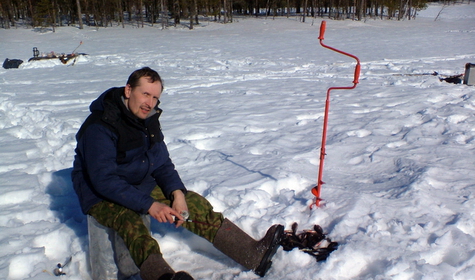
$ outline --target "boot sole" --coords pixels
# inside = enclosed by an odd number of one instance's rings
[[[186,272],[182,271],[180,271],[176,273],[171,280],[194,280],[194,279],[191,275]]]
[[[260,275],[258,276],[263,277],[271,267],[272,263],[271,259],[275,254],[279,246],[283,236],[284,230],[284,226],[282,225],[278,225],[274,234],[274,237],[272,241],[270,246],[266,252],[258,267],[254,270],[255,274]]]

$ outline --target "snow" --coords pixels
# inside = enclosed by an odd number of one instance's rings
[[[325,44],[359,56],[362,64],[360,83],[354,90],[332,91],[322,193],[325,206],[309,210],[314,198],[310,191],[317,181],[326,89],[332,86],[352,86],[354,60],[321,47],[317,39],[321,19],[309,19],[303,24],[296,18],[237,18],[235,23],[225,25],[204,21],[192,31],[182,27],[160,30],[160,26],[88,28],[61,27],[54,32],[23,27],[0,31],[0,58],[21,59],[25,61],[19,69],[0,70],[0,279],[52,279],[55,266],[73,256],[61,279],[89,279],[87,223],[81,212],[69,178],[74,154],[75,134],[87,115],[89,103],[110,86],[123,86],[131,71],[147,65],[159,71],[165,81],[166,90],[162,98],[162,126],[172,158],[187,187],[205,196],[219,211],[255,238],[260,238],[271,224],[280,223],[288,227],[298,221],[300,231],[319,224],[333,241],[341,245],[325,262],[316,263],[314,258],[297,250],[286,252],[279,248],[266,279],[471,279],[475,273],[475,189],[473,176],[475,161],[475,87],[443,82],[431,75],[434,71],[447,76],[464,73],[465,63],[475,63],[475,3],[445,6],[435,4],[420,12],[416,20],[386,21],[368,19],[364,22],[327,20]],[[154,222],[153,232],[166,258],[176,270],[187,270],[197,279],[259,279],[252,272],[246,271],[202,239],[182,230]],[[70,52],[81,42],[78,52],[88,53],[73,65],[63,65],[56,61],[27,62],[34,46],[43,52]]]

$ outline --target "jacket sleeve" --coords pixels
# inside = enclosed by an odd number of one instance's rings
[[[183,183],[170,158],[168,150],[164,141],[154,144],[154,158],[159,162],[164,158],[166,159],[164,163],[159,165],[154,166],[158,166],[152,173],[152,177],[154,177],[157,184],[161,189],[167,199],[171,199],[171,193],[176,190],[182,190],[186,195],[186,188]]]
[[[117,164],[116,160],[117,154],[116,146],[117,142],[117,137],[109,130],[103,126],[98,124],[93,124],[87,128],[80,140],[80,147],[84,161],[84,165],[95,192],[106,199],[140,213],[147,213],[154,200],[150,195],[138,189],[122,178],[118,172]]]

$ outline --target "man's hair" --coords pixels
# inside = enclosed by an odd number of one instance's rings
[[[159,74],[154,70],[148,67],[144,67],[142,68],[134,71],[129,77],[127,81],[127,84],[131,86],[132,89],[138,86],[139,84],[139,79],[143,77],[146,77],[150,83],[159,82],[160,82],[162,91],[164,87],[163,82]]]

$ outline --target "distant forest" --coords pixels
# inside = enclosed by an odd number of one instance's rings
[[[0,28],[14,28],[18,25],[36,27],[48,27],[54,29],[63,26],[74,25],[81,29],[86,25],[100,27],[133,25],[139,27],[147,25],[160,25],[164,28],[173,25],[185,24],[191,29],[202,20],[215,21],[225,23],[233,22],[233,16],[274,17],[298,17],[303,23],[307,18],[324,17],[334,19],[344,19],[363,20],[367,18],[396,19],[396,20],[415,19],[418,10],[424,9],[429,1],[425,0],[0,0]],[[446,4],[453,4],[457,0],[450,0],[442,2]]]

